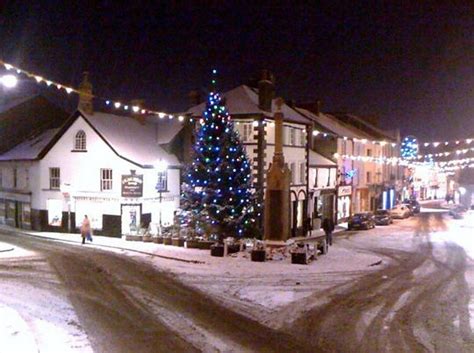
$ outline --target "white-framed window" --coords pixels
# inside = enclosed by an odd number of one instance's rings
[[[305,184],[306,180],[306,168],[305,163],[300,163],[299,179],[300,183],[301,184]]]
[[[110,190],[112,190],[113,184],[113,176],[112,169],[105,168],[101,168],[100,171],[100,183],[101,191]]]
[[[86,138],[86,134],[83,130],[79,130],[76,134],[75,137],[74,146],[74,150],[83,151],[85,151],[87,148]]]
[[[244,123],[243,126],[243,132],[242,139],[243,137],[243,142],[251,142],[253,137],[252,132],[253,128],[253,124],[251,123]]]
[[[54,167],[49,169],[50,189],[60,189],[60,168]]]
[[[292,163],[290,164],[291,178],[291,184],[295,184],[296,180],[296,163]]]
[[[300,141],[300,146],[305,146],[306,144],[306,137],[305,139],[306,135],[305,130],[300,130],[300,136],[299,143]]]
[[[296,143],[296,129],[290,127],[289,130],[289,145],[294,146]]]

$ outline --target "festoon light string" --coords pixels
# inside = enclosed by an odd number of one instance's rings
[[[0,65],[3,65],[7,71],[14,71],[18,74],[21,74],[36,81],[37,84],[44,84],[48,87],[54,87],[59,90],[63,90],[68,94],[76,94],[89,96],[94,99],[103,101],[106,105],[114,108],[118,110],[128,111],[132,111],[133,113],[147,115],[155,115],[162,119],[166,118],[171,119],[177,118],[181,122],[187,118],[183,115],[170,114],[165,112],[152,110],[133,104],[123,103],[117,100],[106,98],[84,92],[70,86],[62,84],[52,80],[47,79],[40,75],[22,69],[14,65],[7,63],[0,59]]]

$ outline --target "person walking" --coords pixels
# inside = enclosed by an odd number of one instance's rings
[[[332,219],[333,218],[325,218],[322,223],[322,227],[326,235],[326,241],[331,247],[332,245],[332,232],[334,231],[335,227],[334,223]]]
[[[87,215],[85,215],[83,221],[82,220],[81,230],[82,244],[86,244],[85,243],[86,238],[92,241],[91,236],[90,234],[91,230],[90,222]]]

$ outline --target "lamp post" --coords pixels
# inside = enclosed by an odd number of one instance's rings
[[[66,200],[68,208],[68,232],[71,233],[71,189],[71,185],[66,183],[62,183],[60,187],[60,189],[63,195]]]
[[[156,189],[159,193],[159,234],[161,237],[162,233],[162,192],[167,190],[167,175],[168,164],[165,160],[161,159],[160,158],[155,165],[155,169],[156,169],[158,173],[158,177],[156,187]]]

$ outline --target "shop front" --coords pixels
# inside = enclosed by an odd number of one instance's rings
[[[336,193],[336,189],[316,189],[313,193],[313,229],[319,229],[321,225],[322,220],[326,218],[332,218],[335,223],[335,219],[336,215],[335,213]]]
[[[26,194],[16,193],[0,193],[0,223],[9,225],[13,227],[25,229],[31,229],[31,196]]]
[[[351,208],[352,188],[351,184],[337,187],[337,223],[341,223],[347,221],[351,215]]]

